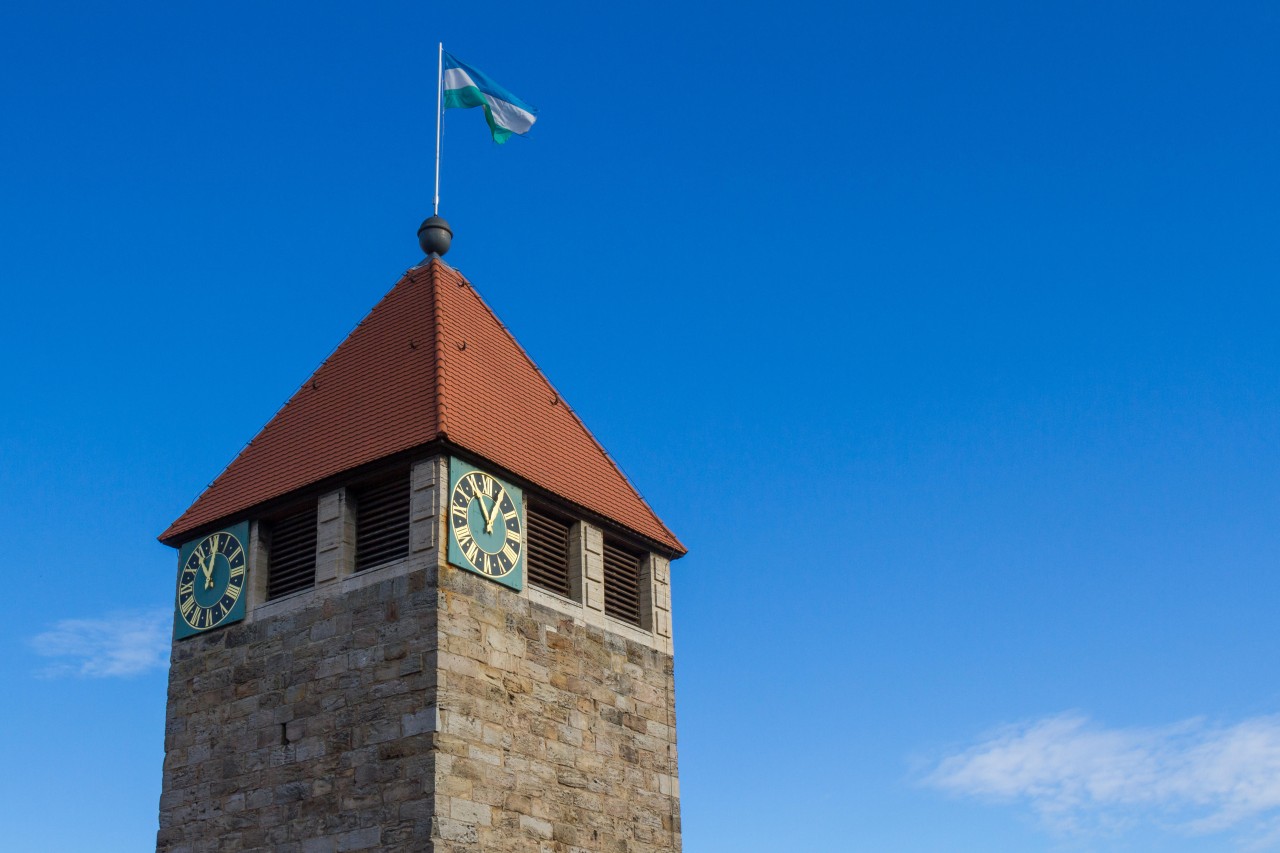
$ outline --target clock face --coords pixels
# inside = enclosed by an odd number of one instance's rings
[[[491,474],[473,467],[454,458],[451,462],[451,488],[449,506],[449,560],[456,565],[481,574],[518,590],[522,588],[524,541],[523,497],[519,489]]]
[[[243,596],[247,571],[247,556],[245,548],[247,537],[247,523],[228,530],[223,530],[186,545],[181,549],[176,603],[175,636],[188,636],[243,619],[244,613]]]

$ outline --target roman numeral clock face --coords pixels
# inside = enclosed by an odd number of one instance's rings
[[[244,593],[247,570],[246,544],[248,539],[247,522],[188,543],[181,548],[176,602],[175,637],[189,636],[241,620],[244,616]]]
[[[449,547],[449,562],[457,566],[478,573],[517,590],[523,587],[524,523],[522,490],[490,474],[455,458],[450,460]]]

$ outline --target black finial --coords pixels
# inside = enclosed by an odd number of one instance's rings
[[[450,247],[453,232],[446,220],[437,215],[433,215],[422,223],[417,232],[420,246],[428,257],[440,257],[447,253]]]

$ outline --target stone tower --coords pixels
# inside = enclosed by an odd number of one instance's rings
[[[462,275],[434,256],[408,272],[160,539],[179,550],[157,851],[322,853],[355,850],[560,853],[680,851],[668,562],[685,551]]]

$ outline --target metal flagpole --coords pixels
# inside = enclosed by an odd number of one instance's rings
[[[441,140],[442,98],[443,83],[442,72],[443,50],[443,43],[439,42],[438,65],[437,110],[435,177],[435,191],[433,205],[433,215],[438,215],[440,174]]]

